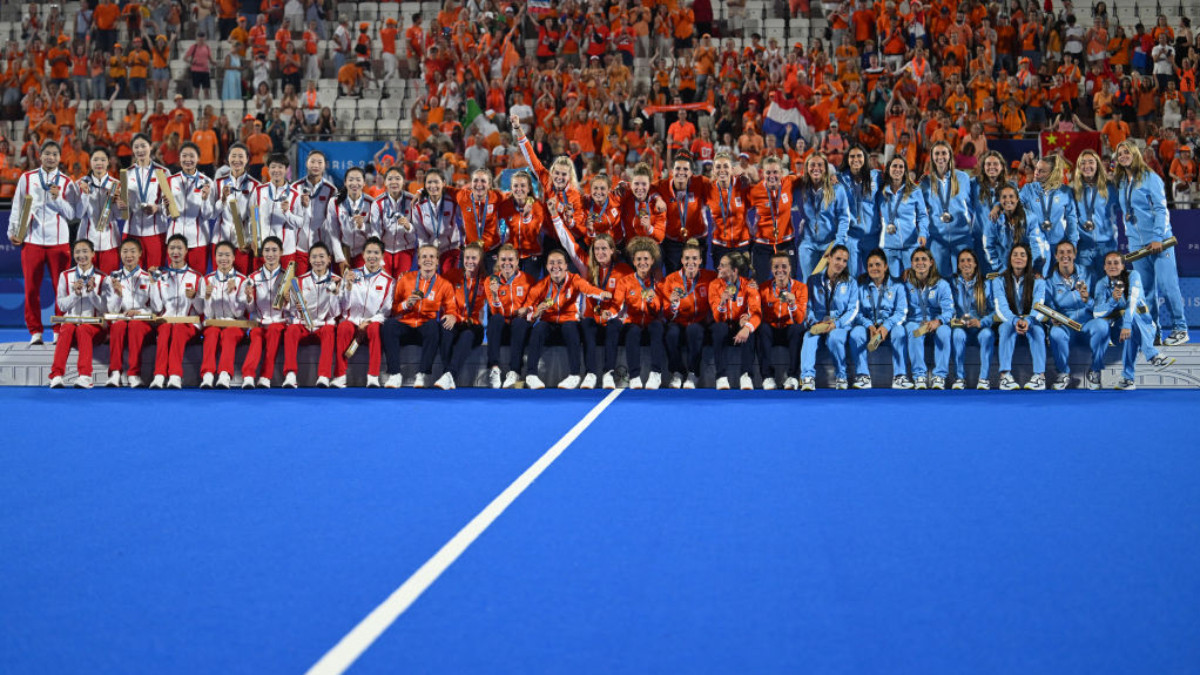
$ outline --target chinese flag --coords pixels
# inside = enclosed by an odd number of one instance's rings
[[[1066,160],[1074,164],[1081,152],[1090,149],[1097,153],[1101,152],[1101,134],[1097,132],[1074,132],[1042,131],[1040,135],[1040,151],[1042,156],[1060,152]]]

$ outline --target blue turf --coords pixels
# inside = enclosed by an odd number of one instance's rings
[[[296,673],[305,670],[601,399],[600,393],[540,397],[535,414],[514,414],[514,396],[477,392],[448,400],[431,392],[239,392],[51,391],[31,388],[0,388],[0,406],[7,424],[0,465],[0,670],[6,673],[131,672],[154,673]]]
[[[1194,497],[1200,471],[1192,417],[1200,398],[1195,392],[1141,392],[1134,396],[1072,392],[1038,395],[965,392],[946,397],[873,392],[848,404],[846,395],[822,392],[806,398],[697,392],[687,397],[629,392],[617,401],[361,660],[355,672],[645,672],[1183,673],[1200,667],[1200,501]]]

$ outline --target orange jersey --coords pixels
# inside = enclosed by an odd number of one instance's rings
[[[524,308],[529,294],[529,290],[535,282],[529,276],[521,272],[517,272],[510,279],[505,279],[498,274],[492,276],[488,281],[485,290],[490,313],[510,319],[519,311]]]
[[[806,317],[807,300],[808,294],[806,285],[802,282],[793,279],[787,287],[781,290],[773,279],[766,285],[760,287],[759,292],[763,323],[776,328],[782,328],[794,324],[803,324]],[[784,292],[790,293],[793,297],[790,303],[781,297]]]
[[[623,322],[644,326],[659,318],[664,305],[664,300],[657,290],[653,277],[646,280],[641,279],[636,273],[625,275],[617,284],[612,301],[614,307],[623,317]]]
[[[568,273],[562,284],[556,284],[548,275],[531,288],[525,305],[535,310],[544,304],[545,308],[539,319],[552,323],[565,323],[579,320],[579,298],[584,296],[598,298],[603,291],[576,274]]]
[[[747,221],[748,191],[749,185],[745,178],[739,177],[731,182],[729,186],[722,186],[715,182],[706,181],[708,185],[707,198],[705,205],[706,215],[711,226],[712,244],[728,248],[736,248],[750,245],[750,233]]]
[[[623,197],[621,203],[621,227],[623,239],[617,242],[623,244],[636,236],[648,236],[661,244],[665,235],[667,220],[667,208],[663,199],[652,192],[648,194],[646,201],[640,201],[629,191]]]
[[[682,270],[670,275],[659,284],[659,293],[664,298],[663,315],[666,320],[685,326],[697,323],[706,323],[710,317],[710,306],[709,299],[710,285],[716,278],[716,272],[709,270],[699,270],[696,279],[686,279]],[[678,302],[674,299],[678,296]]]
[[[542,202],[534,201],[527,212],[517,206],[514,198],[508,194],[500,206],[500,219],[506,223],[507,229],[504,242],[512,244],[517,250],[520,259],[539,256],[543,253],[542,234],[553,231],[548,211]]]
[[[601,302],[594,301],[590,299],[584,303],[584,318],[591,318],[595,316],[596,311],[608,310],[614,314],[620,310],[617,301],[617,286],[622,279],[634,273],[633,268],[624,262],[618,262],[615,265],[611,264],[597,269],[597,278],[593,282],[597,287],[614,294],[613,298],[607,301]]]
[[[483,324],[483,308],[489,303],[486,290],[490,282],[486,275],[480,275],[473,279],[458,278],[454,281],[455,304],[455,314],[458,320],[474,324]],[[462,277],[461,271],[457,276]]]
[[[779,190],[769,190],[762,181],[749,188],[748,203],[756,219],[755,242],[768,245],[776,245],[791,241],[794,235],[791,219],[792,195],[795,182],[799,180],[799,176],[790,175],[782,177]]]
[[[596,203],[589,197],[586,202],[587,208],[586,227],[582,237],[576,236],[577,240],[589,250],[597,235],[602,234],[609,234],[615,241],[620,242],[625,241],[625,235],[622,225],[622,199],[611,192],[608,198],[604,203]]]
[[[739,278],[735,284],[728,284],[720,278],[715,278],[709,283],[708,290],[710,301],[711,314],[714,321],[739,323],[743,317],[749,317],[750,324],[756,329],[761,322],[761,300],[758,290],[752,286],[748,278]],[[734,286],[734,291],[731,297],[725,299],[724,294],[729,286]]]
[[[473,191],[466,189],[450,190],[462,213],[467,243],[481,241],[486,251],[490,251],[500,245],[499,227],[500,207],[503,201],[503,194],[496,190],[488,190],[482,199],[478,198]]]
[[[664,238],[682,243],[691,238],[703,238],[707,230],[707,225],[704,218],[704,206],[708,199],[708,182],[700,177],[692,177],[684,191],[677,191],[671,178],[657,182],[651,189],[667,203],[665,230]]]
[[[568,229],[573,232],[583,232],[586,228],[585,220],[586,216],[581,193],[578,188],[569,184],[565,189],[554,189],[550,173],[538,158],[530,141],[526,138],[522,138],[519,145],[526,159],[535,172],[544,189],[544,197],[547,201],[552,197],[558,201],[557,209]]]
[[[420,272],[414,271],[402,275],[396,284],[393,305],[393,314],[400,322],[413,327],[417,327],[431,320],[435,320],[445,315],[457,315],[454,287],[446,279],[436,274],[430,279],[420,279]],[[403,309],[404,302],[416,291],[421,292],[421,299],[409,309]]]

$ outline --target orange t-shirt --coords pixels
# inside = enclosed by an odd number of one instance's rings
[[[101,30],[109,30],[113,29],[117,20],[120,16],[122,10],[114,3],[96,6],[93,15],[97,28]]]

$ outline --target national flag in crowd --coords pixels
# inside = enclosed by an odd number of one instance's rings
[[[794,142],[796,135],[807,135],[808,126],[795,101],[780,100],[777,96],[767,107],[762,124],[762,134],[767,135],[774,135],[780,139],[789,134]],[[788,130],[790,125],[793,130]]]
[[[1055,153],[1061,153],[1063,157],[1072,163],[1075,163],[1080,153],[1085,150],[1092,150],[1099,154],[1101,150],[1101,134],[1097,132],[1065,132],[1048,130],[1040,132],[1040,154],[1044,156]]]
[[[466,134],[479,133],[484,137],[485,143],[490,150],[500,143],[500,136],[498,127],[488,119],[474,98],[467,100],[465,113],[462,122]]]

